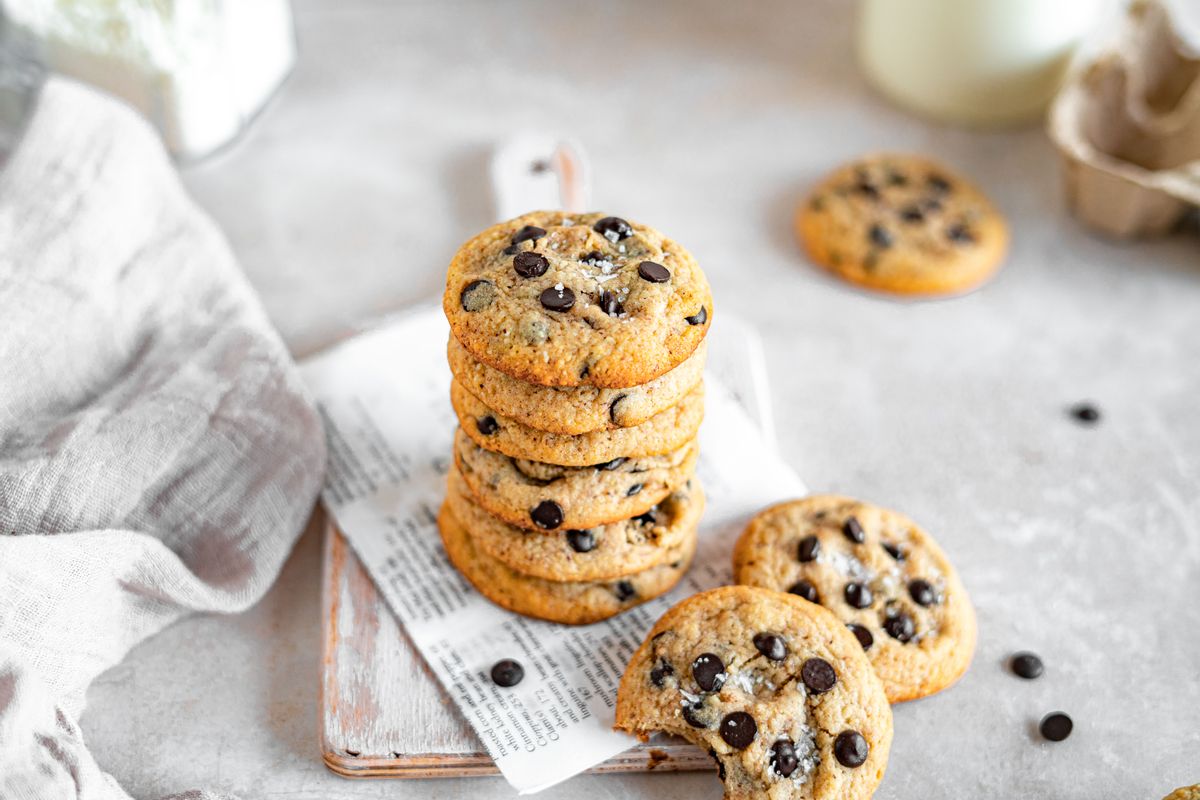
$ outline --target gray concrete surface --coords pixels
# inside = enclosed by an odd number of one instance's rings
[[[810,485],[894,505],[926,523],[955,559],[978,606],[982,632],[975,664],[963,683],[941,697],[897,707],[893,760],[878,797],[941,800],[966,797],[1153,798],[1200,778],[1200,253],[1195,232],[1152,244],[1115,244],[1087,236],[1064,213],[1053,150],[1039,129],[977,133],[932,126],[889,107],[864,85],[852,65],[849,2],[758,3],[344,2],[297,2],[302,59],[293,78],[245,139],[218,157],[186,171],[187,184],[225,230],[270,313],[297,355],[311,352],[368,318],[433,296],[455,244],[491,219],[483,168],[490,141],[526,126],[579,137],[594,159],[597,207],[651,222],[690,246],[707,270],[719,305],[759,322],[768,342],[781,450]],[[99,761],[140,799],[198,785],[237,792],[245,798],[490,797],[510,794],[500,780],[352,783],[326,774],[317,754],[318,542],[310,530],[265,602],[241,617],[191,619],[147,643],[95,685],[82,723]],[[960,299],[910,304],[855,291],[813,270],[798,254],[788,223],[798,192],[837,161],[881,147],[933,153],[975,177],[1012,219],[1015,244],[1007,267],[987,289]],[[721,790],[712,774],[579,778],[543,795],[549,798],[718,798]],[[1075,717],[1076,733],[1061,745],[1039,743],[1031,731],[1042,714],[1060,708]],[[1003,670],[1005,655],[1021,647],[1040,651],[1048,666],[1042,680],[1021,683]],[[1070,421],[1063,409],[1082,398],[1097,402],[1105,418],[1091,430]]]

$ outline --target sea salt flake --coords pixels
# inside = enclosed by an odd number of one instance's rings
[[[806,725],[801,725],[801,735],[797,736],[794,747],[798,763],[797,769],[792,774],[791,779],[796,786],[805,783],[820,762],[820,755],[817,749],[813,730]]]
[[[728,683],[749,694],[753,694],[755,687],[755,683],[754,676],[746,671],[740,671],[732,674]]]
[[[817,562],[829,565],[842,576],[852,578],[856,580],[868,580],[874,577],[874,573],[855,557],[849,554],[839,551],[824,551],[817,556]]]
[[[745,692],[751,694],[755,693],[759,687],[763,687],[769,690],[773,691],[777,688],[775,684],[764,676],[761,672],[754,670],[741,670],[730,675],[730,683]]]
[[[564,285],[560,282],[555,284],[554,289],[561,294],[562,293],[564,289]]]

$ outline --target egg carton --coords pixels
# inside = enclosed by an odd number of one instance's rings
[[[1048,131],[1063,156],[1068,206],[1077,218],[1102,233],[1123,238],[1156,236],[1169,232],[1193,209],[1200,205],[1200,52],[1186,41],[1167,6],[1158,0],[1135,0],[1129,7],[1111,46],[1073,68],[1051,107]]]

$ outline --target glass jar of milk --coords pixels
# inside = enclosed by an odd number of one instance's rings
[[[946,122],[983,126],[1027,122],[1039,118],[1058,88],[1071,57],[1083,37],[1114,8],[1116,0],[860,0],[858,26],[859,60],[869,81],[900,106]]]

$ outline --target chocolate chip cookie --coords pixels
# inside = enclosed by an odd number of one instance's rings
[[[789,592],[831,610],[857,637],[883,683],[889,700],[894,703],[930,695],[954,683],[968,668],[977,638],[974,610],[957,573],[933,538],[915,523],[899,513],[844,497],[823,495],[783,503],[764,510],[752,520],[736,544],[733,557],[735,580],[742,584]]]
[[[486,406],[454,380],[451,387],[451,400],[462,428],[475,443],[486,449],[519,459],[531,460],[565,466],[579,467],[611,462],[618,459],[655,455],[675,451],[695,437],[703,417],[704,395],[702,382],[676,405],[661,412],[639,426],[587,433],[573,436],[550,433],[531,428]]]
[[[679,402],[701,382],[708,345],[703,341],[693,354],[675,369],[645,384],[625,389],[604,389],[588,386],[565,388],[541,386],[520,381],[477,361],[451,335],[448,347],[448,358],[455,380],[483,403],[500,413],[532,428],[556,434],[573,435],[640,425]]]
[[[672,453],[638,458],[620,459],[585,467],[567,467],[512,458],[480,448],[461,428],[455,434],[454,451],[455,463],[478,503],[490,513],[513,525],[534,530],[579,530],[631,518],[644,513],[689,479],[694,471],[698,448],[694,439]]]
[[[980,191],[945,167],[917,155],[873,155],[840,167],[815,187],[796,212],[795,225],[802,243],[816,263],[854,284],[900,294],[944,294],[965,291],[985,281],[999,266],[1008,248],[1008,227],[1003,217]]]
[[[686,538],[679,548],[678,559],[618,579],[574,582],[552,581],[528,576],[517,572],[478,549],[466,529],[454,515],[447,504],[443,504],[438,519],[439,530],[448,557],[457,570],[484,596],[497,605],[517,613],[565,624],[587,624],[605,619],[669,591],[685,573],[694,554],[696,539],[694,534]]]
[[[461,247],[449,266],[443,306],[454,336],[475,359],[520,380],[546,386],[619,388],[636,386],[658,378],[686,360],[705,337],[712,320],[712,300],[707,280],[691,255],[683,247],[652,228],[613,216],[545,211],[528,214],[485,230]]]
[[[609,580],[679,560],[684,543],[694,534],[706,500],[696,478],[687,481],[650,510],[634,518],[586,529],[542,532],[512,526],[488,514],[476,501],[456,469],[452,468],[448,480],[447,504],[454,515],[469,532],[476,548],[517,572],[539,578],[558,581],[586,581]]]
[[[630,661],[619,687],[615,727],[645,738],[657,730],[679,735],[707,750],[716,762],[728,799],[788,798],[861,800],[870,797],[885,771],[892,735],[892,715],[882,688],[854,635],[830,612],[796,597],[758,588],[735,586],[714,589],[688,598],[668,611],[656,624]]]
[[[1164,798],[1164,800],[1200,800],[1200,784],[1178,788]]]

